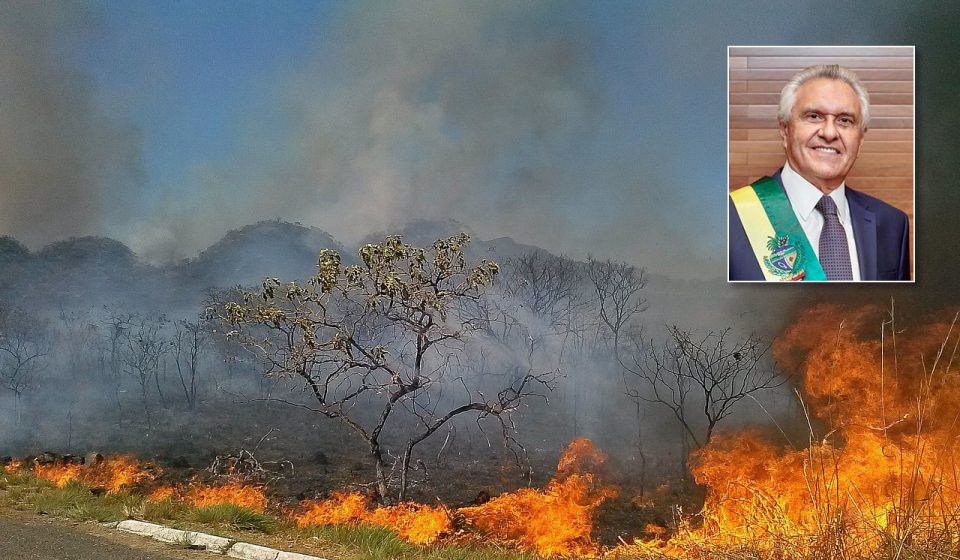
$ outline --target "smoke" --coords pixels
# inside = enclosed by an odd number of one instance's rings
[[[109,218],[108,207],[122,206],[123,189],[138,178],[140,171],[139,135],[135,129],[112,120],[109,114],[95,103],[92,84],[69,63],[63,37],[88,31],[95,25],[85,7],[71,3],[5,2],[0,5],[0,168],[0,222],[3,234],[12,235],[32,247],[73,235],[103,234],[105,220]]]
[[[349,4],[308,64],[275,87],[275,98],[243,123],[237,156],[225,162],[212,162],[192,170],[189,198],[169,201],[156,223],[144,225],[134,236],[134,250],[143,255],[187,255],[218,238],[226,229],[261,219],[283,217],[317,225],[348,243],[406,220],[452,218],[468,224],[480,234],[493,238],[509,224],[509,232],[535,242],[563,234],[568,222],[556,212],[556,200],[570,200],[587,182],[577,167],[578,151],[589,144],[602,94],[596,87],[589,30],[553,2],[425,2],[413,4]],[[197,207],[206,210],[204,221],[195,220]]]

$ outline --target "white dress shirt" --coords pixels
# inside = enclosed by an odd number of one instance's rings
[[[781,176],[781,180],[794,212],[806,236],[818,258],[820,234],[824,224],[823,216],[814,208],[824,194],[790,167],[789,163],[785,163]],[[845,194],[845,182],[829,194],[837,206],[839,219],[845,231],[854,281],[861,281],[857,249],[854,237],[849,206]]]

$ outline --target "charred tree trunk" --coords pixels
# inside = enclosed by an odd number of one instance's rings
[[[402,502],[406,499],[406,493],[409,482],[409,470],[412,452],[415,443],[411,440],[407,445],[402,456],[400,474],[400,485],[398,497],[398,500]]]
[[[143,406],[148,428],[152,428],[152,421],[148,401],[147,384],[148,380],[144,378],[140,384],[142,401]]]
[[[376,480],[378,495],[378,501],[385,502],[389,499],[387,475],[381,450],[378,441],[371,441],[371,453],[374,459],[375,463]]]

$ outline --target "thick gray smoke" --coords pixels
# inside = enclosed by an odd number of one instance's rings
[[[136,130],[113,122],[105,109],[97,106],[90,82],[68,61],[69,54],[58,42],[66,34],[86,31],[93,25],[85,7],[70,3],[0,2],[0,233],[13,236],[33,247],[74,235],[103,234],[104,222],[112,216],[113,209],[123,206],[122,194],[140,174],[139,136]]]
[[[590,34],[553,2],[441,2],[351,4],[324,36],[310,66],[283,80],[265,111],[248,115],[237,158],[195,170],[189,201],[172,202],[157,222],[141,227],[131,245],[144,256],[188,255],[218,238],[227,229],[265,218],[282,217],[320,226],[349,244],[368,234],[416,218],[454,218],[490,238],[505,233],[537,243],[562,235],[570,223],[557,213],[557,200],[574,200],[586,181],[576,164],[581,147],[590,143],[601,94],[596,90]],[[196,220],[196,208],[218,209],[203,220]]]

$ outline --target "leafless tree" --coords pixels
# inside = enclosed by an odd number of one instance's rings
[[[597,314],[599,319],[598,342],[604,339],[601,333],[606,332],[610,338],[614,352],[618,356],[625,328],[634,317],[647,309],[647,299],[640,294],[647,281],[645,271],[629,264],[608,259],[603,261],[588,256],[587,275],[593,288],[596,299]]]
[[[376,487],[381,500],[390,500],[390,488],[396,488],[395,499],[404,500],[410,481],[410,468],[415,448],[451,420],[468,412],[478,418],[497,418],[505,436],[511,442],[514,427],[511,416],[523,400],[550,386],[553,373],[528,373],[488,397],[458,365],[466,356],[466,342],[480,334],[477,324],[457,314],[459,300],[480,298],[500,268],[488,260],[469,267],[464,261],[463,248],[470,238],[462,234],[435,242],[429,249],[406,245],[396,236],[387,237],[383,243],[366,245],[359,251],[360,265],[342,267],[340,256],[334,251],[321,251],[317,272],[306,285],[281,285],[277,279],[266,279],[259,293],[245,293],[242,301],[230,302],[219,311],[245,345],[257,349],[268,365],[266,374],[298,378],[311,398],[308,402],[286,401],[344,423],[365,441],[376,472]],[[386,430],[398,432],[400,442],[395,452],[383,438]],[[268,327],[272,336],[260,338],[244,329],[253,326]]]
[[[0,379],[5,387],[14,393],[18,419],[20,414],[19,407],[21,396],[31,386],[34,377],[50,350],[50,338],[48,325],[45,320],[39,318],[20,308],[0,308]]]
[[[155,381],[159,392],[159,382],[158,377],[162,360],[169,349],[169,343],[163,331],[168,320],[161,314],[155,314],[146,316],[136,315],[130,316],[129,329],[124,332],[119,353],[119,359],[123,372],[135,379],[140,388],[142,403],[148,426],[152,425],[148,394],[148,388],[151,381]]]
[[[182,320],[176,321],[172,344],[178,375],[189,411],[195,410],[197,397],[199,368],[200,358],[209,341],[209,332],[205,326],[205,319],[199,318],[193,321]]]
[[[121,358],[124,340],[132,327],[132,323],[135,316],[131,313],[121,311],[114,307],[104,307],[104,317],[101,321],[104,340],[109,356],[109,370],[115,379],[119,379],[123,369]],[[103,366],[105,359],[101,361],[101,371]]]
[[[623,365],[637,383],[628,386],[628,395],[635,399],[663,406],[670,410],[696,447],[701,447],[710,442],[717,424],[730,415],[740,401],[755,393],[778,387],[786,381],[771,368],[764,367],[763,359],[771,347],[754,334],[737,340],[729,328],[700,336],[673,326],[668,329],[667,338],[660,348],[651,342],[636,341],[631,363]]]
[[[75,375],[88,374],[94,372],[99,364],[98,353],[101,348],[99,327],[86,311],[67,311],[61,306],[58,315],[59,325],[58,352],[65,362],[67,371],[72,371]]]
[[[570,315],[582,301],[582,295],[579,291],[581,275],[578,263],[564,257],[537,250],[510,259],[504,263],[505,276],[502,280],[506,293],[522,303],[532,313],[545,319],[551,326],[562,327],[568,323]]]

